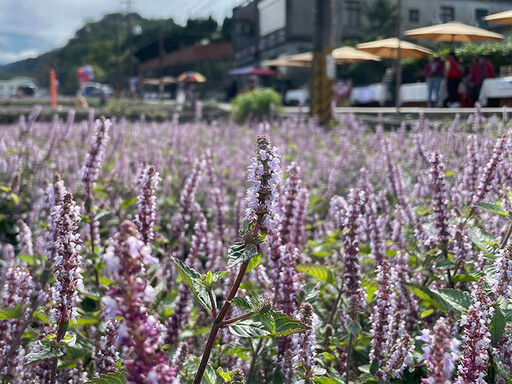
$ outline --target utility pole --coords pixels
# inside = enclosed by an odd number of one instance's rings
[[[164,75],[164,60],[165,54],[164,35],[162,30],[160,28],[159,33],[159,45],[158,43],[159,51],[159,73],[160,77],[159,82],[159,98],[161,102],[163,101],[164,87],[163,79]]]
[[[401,14],[402,6],[402,0],[397,0],[396,19],[396,33],[398,41],[397,55],[396,62],[396,75],[395,73],[396,81],[395,93],[396,107],[396,111],[397,117],[400,113],[400,91],[402,80],[402,66],[401,61],[402,57],[401,44],[401,24],[402,18]]]
[[[132,76],[136,75],[136,70],[134,62],[134,56],[133,33],[133,29],[131,15],[132,6],[133,0],[123,0],[122,3],[126,6],[127,30],[129,45],[129,67],[130,75]]]
[[[335,66],[331,55],[333,42],[332,34],[333,24],[333,0],[315,0],[314,7],[313,65],[313,80],[311,96],[311,111],[313,115],[317,117],[320,125],[328,125],[332,118],[331,104],[333,97],[333,87],[335,75]]]

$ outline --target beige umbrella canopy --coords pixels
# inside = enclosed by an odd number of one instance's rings
[[[267,60],[263,61],[261,64],[266,67],[289,67],[306,68],[311,66],[310,63],[297,61],[293,61],[288,57],[282,57],[277,59]]]
[[[364,51],[359,50],[353,47],[347,46],[345,47],[341,47],[334,50],[332,52],[333,57],[338,64],[345,63],[351,63],[363,61],[381,61],[380,57]]]
[[[396,59],[398,54],[398,48],[400,43],[401,53],[401,59],[410,58],[421,58],[430,55],[432,51],[424,47],[405,41],[400,41],[396,38],[387,38],[389,39],[378,40],[366,43],[357,44],[357,49],[363,51],[367,52],[382,58]]]
[[[489,15],[484,18],[487,21],[494,24],[499,24],[508,25],[512,24],[512,10],[507,11],[494,14]]]
[[[337,64],[358,62],[363,61],[380,61],[379,57],[363,51],[358,50],[352,47],[344,47],[338,48],[332,51],[332,55]],[[262,65],[267,66],[277,66],[300,67],[311,67],[314,55],[310,52],[306,52],[290,56],[262,62]]]
[[[492,32],[458,22],[451,22],[442,24],[410,30],[404,33],[407,37],[417,39],[423,39],[444,42],[455,42],[490,41],[500,40],[503,39],[503,35]]]

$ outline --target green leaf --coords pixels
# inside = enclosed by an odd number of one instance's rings
[[[461,312],[467,312],[468,309],[473,302],[471,296],[466,292],[460,291],[453,289],[443,289],[436,292],[439,296],[443,299],[455,309]]]
[[[0,320],[16,319],[21,317],[22,316],[22,312],[20,307],[12,307],[8,308],[0,308]]]
[[[70,322],[69,326],[74,327],[89,325],[96,324],[100,321],[96,318],[95,317],[81,316],[82,317],[77,318],[75,322]]]
[[[290,335],[290,334],[302,332],[309,329],[306,325],[299,321],[294,319],[287,315],[283,313],[278,312],[274,312],[272,315],[275,322],[275,326],[274,337],[280,337]]]
[[[503,216],[510,217],[510,214],[505,211],[499,206],[497,204],[491,203],[484,202],[476,204],[478,207],[486,210],[490,212],[498,214]]]
[[[474,229],[470,231],[470,236],[472,241],[477,247],[488,255],[492,256],[496,255],[499,250],[500,250],[500,246],[495,237],[489,234],[478,229]]]
[[[459,275],[454,275],[452,278],[453,282],[476,282],[480,279],[476,276],[467,274],[457,274]]]
[[[370,374],[374,376],[375,376],[379,369],[379,362],[377,361],[373,361],[370,366]]]
[[[248,299],[240,297],[236,297],[231,300],[232,304],[238,308],[245,312],[252,312],[253,310],[253,306],[251,302]]]
[[[428,309],[424,311],[420,314],[420,318],[424,318],[430,316],[433,312],[434,314],[434,310],[432,309]]]
[[[212,368],[210,364],[209,363],[206,367],[206,369],[204,375],[202,379],[202,384],[216,384],[217,382],[217,372]]]
[[[259,265],[261,261],[261,254],[259,253],[251,259],[247,268],[246,273],[248,273]]]
[[[496,346],[498,342],[503,334],[505,329],[506,323],[505,317],[498,306],[495,310],[493,318],[492,318],[489,330],[491,334],[491,341],[493,346]]]
[[[217,374],[223,379],[225,383],[228,383],[231,379],[231,373],[223,370],[222,367],[219,367],[217,370]]]
[[[125,384],[125,376],[121,373],[109,373],[111,374],[101,375],[97,378],[86,382],[85,384]]]
[[[17,194],[13,193],[10,194],[12,195],[10,195],[15,205],[19,205],[19,196]]]
[[[328,377],[324,376],[319,378],[315,377],[313,381],[317,384],[339,384],[343,383],[339,381]]]
[[[218,281],[224,277],[229,273],[225,271],[223,271],[212,273],[210,270],[203,275],[201,276],[200,281],[202,285],[206,288],[210,288]]]
[[[346,325],[346,327],[350,334],[357,339],[362,329],[361,325],[356,321],[348,321]]]
[[[132,197],[123,200],[120,205],[120,210],[124,210],[129,207],[133,205],[137,202],[137,197]]]
[[[298,271],[314,277],[321,281],[323,281],[333,285],[335,285],[335,279],[334,274],[330,268],[324,266],[318,265],[298,265],[296,268]]]
[[[247,319],[242,320],[229,327],[230,332],[235,335],[239,337],[248,338],[256,338],[271,337],[275,331],[268,324],[268,318],[265,318],[262,314],[258,314]]]
[[[406,283],[405,286],[412,292],[424,301],[438,309],[442,310],[444,312],[448,312],[450,306],[440,296],[432,291],[426,287],[410,283]]]
[[[210,312],[212,311],[209,295],[207,290],[200,281],[201,275],[192,268],[188,266],[181,261],[174,258],[173,260],[178,269],[180,275],[183,280],[191,290],[194,295],[202,306]]]
[[[76,342],[76,333],[72,332],[68,332],[64,338],[59,342],[59,345],[64,346],[72,347],[75,346]]]
[[[47,315],[40,311],[36,311],[33,316],[33,320],[35,321],[39,321],[44,323],[48,323],[49,321],[49,319]]]
[[[241,242],[237,242],[229,248],[227,252],[228,256],[227,269],[249,260],[253,258],[253,257],[257,255],[257,251],[252,246],[247,249],[245,243]]]
[[[38,352],[34,352],[29,354],[25,357],[25,365],[32,364],[57,357],[63,356],[64,354],[63,350],[48,347]]]

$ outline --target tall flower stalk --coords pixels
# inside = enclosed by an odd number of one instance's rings
[[[106,312],[110,317],[117,316],[122,316],[118,332],[118,341],[122,348],[125,357],[124,364],[127,369],[127,381],[135,383],[173,383],[177,374],[176,370],[170,367],[166,354],[158,349],[162,332],[161,325],[156,318],[148,314],[147,307],[150,301],[154,299],[151,286],[149,286],[144,276],[146,267],[158,261],[150,255],[150,247],[144,244],[135,224],[129,221],[121,223],[121,231],[113,236],[104,256],[107,272],[117,284],[111,287],[102,301],[106,307]]]
[[[278,186],[281,181],[281,176],[278,157],[275,148],[272,148],[269,139],[260,135],[257,140],[256,154],[252,159],[251,164],[248,168],[248,175],[247,179],[251,186],[247,191],[245,220],[248,229],[243,235],[244,249],[255,247],[260,251],[259,242],[264,239],[267,233],[275,231],[276,222],[275,218],[276,206],[279,200]],[[194,379],[194,384],[200,384],[209,360],[219,330],[225,325],[224,320],[231,307],[231,300],[236,296],[251,260],[244,260],[241,264],[236,278],[219,312],[215,314],[213,324],[201,360],[199,367]]]
[[[93,190],[96,184],[99,174],[100,169],[105,157],[105,151],[109,138],[109,131],[111,127],[111,122],[102,115],[101,119],[96,120],[95,127],[95,133],[92,139],[90,151],[87,154],[83,165],[81,177],[84,188],[86,197],[85,204],[85,211],[89,218],[89,231],[91,252],[94,253],[99,242],[98,223],[96,219],[93,197]],[[99,276],[95,267],[96,280],[96,284],[99,285]]]
[[[56,236],[55,243],[55,257],[53,261],[53,265],[57,274],[57,280],[52,288],[52,294],[54,306],[50,314],[50,319],[57,322],[57,329],[56,342],[58,343],[63,339],[70,320],[75,322],[78,315],[77,306],[80,301],[78,296],[78,292],[84,289],[81,272],[83,264],[82,259],[79,253],[80,249],[80,238],[77,232],[80,219],[80,209],[76,205],[70,193],[66,193],[61,204],[56,206],[52,214],[52,219]],[[51,378],[51,384],[55,383],[57,368],[57,358],[54,357]]]
[[[484,282],[482,278],[475,286],[472,292],[474,304],[470,306],[467,315],[462,315],[460,324],[463,328],[464,332],[462,347],[463,351],[463,355],[458,367],[458,376],[454,384],[486,384],[485,378],[487,374],[487,366],[489,359],[488,349],[491,344],[489,328],[494,311],[491,301],[484,291],[483,286]]]
[[[155,192],[161,179],[160,179],[159,175],[154,166],[149,166],[143,172],[139,181],[140,192],[138,198],[138,213],[135,222],[142,236],[144,243],[147,244],[154,238],[154,232],[153,228],[156,217],[156,199]]]

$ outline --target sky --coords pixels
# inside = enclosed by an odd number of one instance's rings
[[[63,46],[86,21],[99,20],[104,14],[122,11],[126,9],[125,0],[0,0],[0,65],[23,59],[36,56],[49,50]],[[231,15],[231,8],[244,2],[243,0],[132,0],[131,10],[149,18],[172,18],[179,23],[183,23],[188,17],[198,17],[211,15],[219,20],[223,19],[227,15]]]

